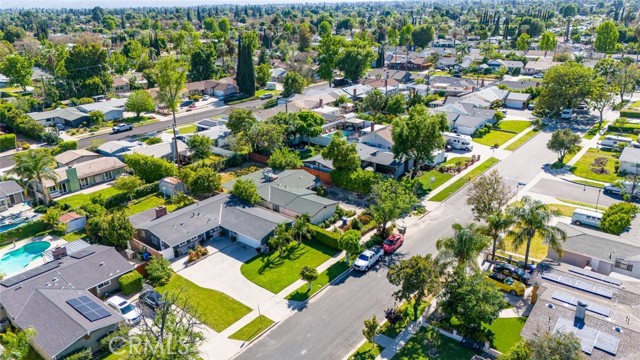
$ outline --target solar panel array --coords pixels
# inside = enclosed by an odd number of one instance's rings
[[[542,274],[542,278],[548,280],[581,290],[601,296],[608,298],[612,298],[615,293],[613,290],[600,286],[594,284],[586,281],[581,280],[554,272],[549,273]]]
[[[22,282],[52,270],[60,266],[60,261],[51,261],[33,269],[24,272],[6,279],[2,280],[2,285],[7,287],[11,287]]]
[[[556,291],[552,296],[552,298],[571,305],[577,306],[578,301],[588,304],[586,310],[603,316],[610,317],[613,311],[612,309],[600,305],[595,303],[586,301],[575,297],[569,294],[560,291]]]
[[[574,327],[572,320],[560,317],[557,322],[554,328],[554,332],[573,333],[580,341],[582,351],[590,355],[593,351],[594,348],[601,350],[615,356],[620,342],[619,338],[588,326],[584,326],[581,328]]]
[[[575,273],[591,278],[601,281],[609,283],[614,285],[621,286],[622,282],[619,280],[609,276],[601,274],[591,271],[576,267],[570,267],[569,272]]]
[[[82,296],[75,298],[65,301],[88,320],[92,322],[102,319],[111,315],[102,305],[97,303],[93,300],[87,296]]]
[[[95,253],[95,250],[93,249],[83,249],[70,254],[69,256],[76,259],[81,259]]]

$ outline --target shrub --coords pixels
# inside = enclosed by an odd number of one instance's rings
[[[121,348],[127,344],[126,342],[130,329],[126,326],[120,326],[117,330],[105,336],[99,340],[99,347],[101,351],[105,352],[109,352],[112,350],[117,350]],[[122,339],[120,340],[113,340],[115,339]]]
[[[370,221],[368,224],[364,225],[363,226],[360,230],[361,234],[363,235],[375,229],[378,225],[379,224],[375,221]]]
[[[208,255],[209,252],[207,248],[199,245],[194,248],[195,249],[189,250],[188,257],[188,262],[193,262],[198,260]]]
[[[620,202],[611,206],[604,212],[601,223],[602,230],[608,233],[618,235],[622,233],[626,228],[630,226],[634,216],[638,213],[639,209],[636,205],[624,202]]]
[[[77,351],[63,358],[63,360],[93,360],[93,354],[91,348],[87,347]]]
[[[358,220],[364,225],[366,225],[370,223],[373,219],[374,218],[370,215],[366,214],[362,214],[358,216]]]
[[[391,326],[393,326],[397,323],[403,319],[402,315],[398,308],[389,308],[384,311],[386,320],[388,321]]]
[[[125,295],[129,295],[138,292],[142,290],[143,282],[143,277],[139,272],[135,270],[123,275],[119,278],[119,282],[120,288]]]
[[[366,193],[370,193],[373,185],[380,177],[380,175],[371,171],[360,169],[352,172],[342,171],[332,171],[330,174],[332,182],[337,186],[345,189],[364,194]]]
[[[189,99],[197,102],[201,100],[202,98],[202,96],[198,94],[194,94],[189,96]]]
[[[314,236],[314,239],[327,246],[340,250],[340,248],[338,244],[338,240],[340,236],[339,234],[326,230],[314,225],[311,225],[311,230]]]
[[[0,234],[0,245],[3,245],[12,241],[14,241],[32,237],[49,229],[49,225],[42,220],[39,219],[28,223],[19,227],[9,230]]]
[[[146,267],[147,275],[147,280],[154,286],[159,286],[166,285],[170,280],[173,274],[173,270],[169,261],[163,258],[153,258],[148,262]]]
[[[363,224],[357,219],[359,218],[354,218],[350,223],[350,228],[354,229],[355,230],[360,230],[363,228]]]
[[[635,118],[640,118],[640,111],[634,110],[624,110],[620,111],[620,117]]]
[[[16,147],[16,138],[15,134],[7,134],[3,135],[0,135],[0,151],[4,151],[17,148]]]

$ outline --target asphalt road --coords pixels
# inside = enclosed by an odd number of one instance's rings
[[[596,204],[608,207],[621,200],[620,198],[615,197],[602,193],[598,196],[599,191],[597,188],[574,183],[562,180],[540,179],[529,191],[534,193],[563,199],[567,199],[592,204]]]
[[[472,221],[472,214],[466,203],[466,191],[463,189],[443,203],[416,224],[410,226],[407,231],[405,244],[393,258],[388,258],[375,269],[365,274],[353,273],[341,282],[328,288],[318,297],[312,300],[307,307],[277,326],[235,358],[240,360],[279,359],[321,359],[340,360],[346,357],[362,339],[361,331],[364,320],[374,315],[380,320],[384,318],[383,310],[394,305],[394,300],[392,295],[395,289],[385,278],[389,262],[419,254],[436,253],[435,245],[436,239],[452,235],[451,225],[457,222],[464,223]],[[535,178],[544,164],[553,162],[557,156],[544,146],[550,137],[550,132],[545,132],[535,137],[495,167],[505,177],[507,182],[514,190],[519,182],[526,183]]]

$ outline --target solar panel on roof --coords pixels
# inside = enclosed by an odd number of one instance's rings
[[[603,351],[611,354],[616,356],[617,351],[620,341],[620,339],[616,337],[606,333],[600,332],[598,337],[596,341],[595,347]]]
[[[592,302],[577,298],[569,294],[560,291],[556,291],[552,296],[552,298],[571,305],[576,306],[578,301],[580,301],[587,304],[587,309],[585,310],[604,316],[609,317],[613,311],[609,308]]]
[[[588,277],[595,279],[612,284],[619,286],[623,283],[619,280],[609,276],[590,271],[580,268],[574,267],[570,267],[569,272],[575,273]]]
[[[580,341],[582,350],[590,356],[594,348],[604,351],[615,356],[620,342],[619,338],[589,326],[584,326],[580,328],[575,327],[572,320],[560,317],[556,323],[554,328],[554,332],[558,331],[566,333],[569,332],[573,333]]]
[[[11,287],[22,282],[30,279],[47,272],[59,267],[61,262],[57,261],[51,261],[40,266],[11,277],[3,280],[1,284],[7,287]]]
[[[551,273],[546,273],[542,275],[542,278],[548,280],[581,290],[598,295],[608,298],[612,298],[615,293],[613,290],[606,288],[602,286],[598,286],[588,282],[580,280],[553,272]]]
[[[103,306],[95,302],[94,300],[87,296],[81,296],[66,301],[67,303],[82,315],[88,320],[92,322],[102,319],[111,315]]]
[[[81,259],[95,253],[95,250],[93,249],[84,249],[75,252],[69,255],[72,258],[77,259]]]

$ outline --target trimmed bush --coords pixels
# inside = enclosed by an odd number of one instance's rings
[[[15,134],[7,134],[3,135],[0,135],[0,151],[4,151],[17,148],[16,147],[16,138]]]
[[[311,225],[311,229],[314,235],[314,239],[327,246],[340,250],[340,248],[338,244],[339,234],[337,234],[314,225]]]
[[[629,109],[620,111],[620,115],[621,117],[634,118],[640,118],[640,111],[634,110],[627,110]]]
[[[32,237],[49,229],[49,225],[41,220],[35,220],[19,227],[10,230],[2,233],[0,233],[0,245],[3,245],[13,241],[24,239]]]
[[[75,352],[63,358],[63,360],[93,360],[93,354],[91,348],[87,347],[87,348],[82,349]]]
[[[632,133],[636,131],[640,130],[640,125],[632,124],[626,124],[625,126],[621,127],[616,126],[612,125],[608,125],[608,131],[611,132]]]
[[[125,295],[129,295],[141,291],[143,286],[143,277],[139,272],[134,270],[129,273],[123,275],[119,278],[119,282],[120,288]]]
[[[126,204],[129,200],[129,195],[126,193],[119,193],[114,195],[113,195],[108,198],[105,203],[105,208],[110,209]]]

